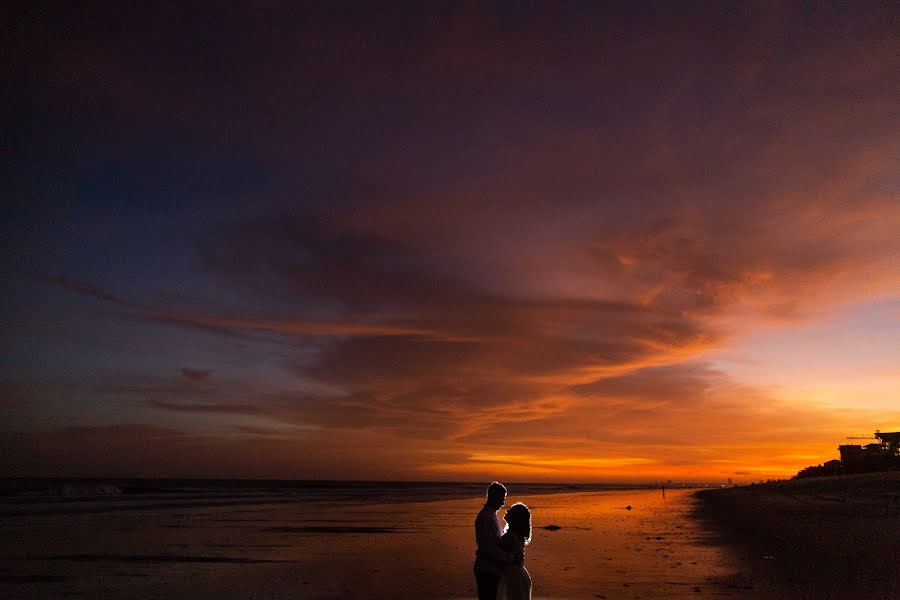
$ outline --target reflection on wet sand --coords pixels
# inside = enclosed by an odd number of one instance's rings
[[[271,505],[152,509],[95,514],[22,516],[3,522],[0,561],[0,593],[8,597],[71,596],[115,598],[184,597],[401,598],[405,597],[468,598],[475,597],[471,567],[474,548],[473,521],[482,503],[480,496],[464,499],[376,504],[329,502],[292,502]],[[525,561],[534,581],[535,598],[666,598],[742,597],[733,577],[738,567],[713,544],[690,518],[693,491],[669,490],[665,500],[658,489],[517,496],[512,484],[508,504],[522,500],[532,508],[535,535]]]

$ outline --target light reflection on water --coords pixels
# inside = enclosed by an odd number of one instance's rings
[[[735,571],[735,564],[717,548],[708,544],[704,532],[688,516],[692,499],[692,491],[668,490],[666,500],[658,490],[580,493],[517,497],[512,485],[507,505],[523,500],[532,509],[534,534],[526,555],[526,565],[534,581],[534,597],[595,598],[728,597],[732,592],[723,581]],[[473,522],[481,501],[453,500],[418,504],[336,509],[331,516],[347,526],[370,526],[377,524],[397,530],[396,534],[366,536],[345,540],[335,550],[322,554],[319,568],[348,574],[341,590],[332,586],[332,592],[343,597],[365,597],[358,587],[382,597],[412,597],[419,592],[425,597],[473,597],[471,567],[474,550]],[[560,526],[559,531],[542,529],[548,525]]]

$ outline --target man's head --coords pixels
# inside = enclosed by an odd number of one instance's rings
[[[488,486],[486,493],[487,500],[486,504],[498,510],[504,505],[507,493],[506,487],[500,483],[495,481]]]

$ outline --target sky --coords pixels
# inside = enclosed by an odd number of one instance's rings
[[[803,467],[835,458],[844,438],[900,429],[900,58],[896,7],[889,3],[410,3],[237,2],[40,5],[14,2],[3,7],[4,99],[0,379],[0,475],[607,482],[758,480],[790,476]]]

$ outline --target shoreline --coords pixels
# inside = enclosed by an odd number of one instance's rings
[[[739,587],[753,591],[750,597],[806,599],[815,600],[862,598],[873,600],[895,600],[900,598],[900,471],[794,480],[698,492],[693,515],[714,534],[713,543],[729,548],[744,567]]]

